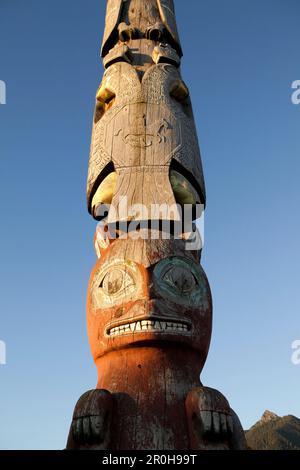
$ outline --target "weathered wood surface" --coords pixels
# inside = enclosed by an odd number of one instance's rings
[[[105,74],[98,95],[102,105],[106,96],[114,96],[114,104],[94,123],[88,181],[88,198],[90,211],[93,212],[92,204],[93,198],[102,181],[101,175],[112,162],[117,176],[116,186],[112,195],[112,204],[117,212],[121,200],[127,196],[128,205],[143,204],[150,214],[152,204],[172,206],[177,202],[170,182],[170,167],[177,162],[178,172],[186,176],[195,194],[195,203],[205,203],[205,189],[198,143],[193,115],[189,103],[188,92],[181,79],[179,71],[175,66],[163,63],[150,67],[140,80],[137,70],[126,62],[119,62],[109,67]],[[165,218],[172,218],[172,214],[168,214]],[[115,221],[109,218],[109,222]]]
[[[242,449],[245,445],[244,433],[239,421],[225,397],[217,391],[203,386],[199,379],[209,351],[212,325],[212,299],[208,280],[200,264],[201,249],[191,249],[186,232],[175,239],[174,230],[167,240],[160,224],[157,230],[139,229],[135,237],[126,236],[118,224],[116,234],[97,232],[94,241],[98,260],[91,274],[87,299],[87,324],[90,347],[98,372],[97,388],[84,394],[76,404],[67,445],[67,449],[165,450]],[[180,74],[181,49],[172,0],[108,0],[106,22],[102,51],[105,73],[97,93],[89,165],[87,191],[88,209],[95,219],[104,219],[104,228],[112,222],[146,221],[151,220],[181,221],[182,213],[179,209],[188,203],[194,207],[205,204],[205,187],[200,153],[189,92]],[[143,208],[135,213],[120,210],[124,197],[128,208],[139,205]],[[154,205],[168,209],[154,217],[151,209]],[[149,237],[145,240],[141,235],[146,233]],[[190,217],[192,223],[194,211]]]
[[[182,53],[175,16],[174,4],[173,0],[129,0],[125,1],[121,0],[107,0],[107,11],[105,25],[105,29],[102,47],[102,57],[107,54],[119,39],[119,32],[123,33],[126,24],[128,33],[124,36],[120,35],[122,39],[127,39],[129,34],[138,37],[148,37],[160,40],[163,42],[171,42],[180,56]]]
[[[108,1],[107,20],[102,51],[103,59],[106,70],[97,94],[89,166],[87,188],[87,198],[89,211],[96,219],[100,219],[101,204],[111,203],[117,213],[120,201],[126,196],[129,205],[143,204],[149,214],[151,204],[171,206],[177,203],[205,204],[205,187],[198,141],[191,103],[187,86],[183,82],[179,69],[181,52],[175,19],[173,2],[169,0],[129,0],[125,2]],[[181,216],[175,211],[170,211],[165,215],[165,219],[178,220]],[[115,174],[109,197],[107,190],[107,178],[111,173]],[[109,215],[109,222],[114,222],[118,215]]]
[[[199,252],[186,251],[185,242],[181,240],[143,240],[120,239],[112,241],[103,249],[92,273],[88,289],[87,310],[88,335],[92,354],[98,370],[99,416],[97,423],[101,429],[95,430],[95,396],[88,394],[81,398],[75,409],[68,444],[69,449],[103,448],[128,450],[149,449],[159,450],[212,449],[227,449],[243,447],[241,425],[224,397],[217,391],[203,387],[199,378],[207,356],[210,342],[212,323],[212,301],[210,289],[205,273],[199,263]],[[100,440],[95,444],[95,437],[102,432]]]

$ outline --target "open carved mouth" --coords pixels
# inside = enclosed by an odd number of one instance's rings
[[[191,329],[191,325],[187,324],[187,323],[169,320],[154,319],[145,320],[135,321],[124,324],[118,326],[110,327],[107,331],[107,336],[118,336],[123,335],[149,332],[172,333],[188,334]]]

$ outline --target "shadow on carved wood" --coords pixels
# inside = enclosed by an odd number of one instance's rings
[[[97,388],[83,395],[76,404],[66,449],[166,450],[245,449],[245,437],[238,418],[223,395],[216,390],[203,386],[200,376],[208,354],[212,327],[212,299],[208,280],[200,264],[202,246],[192,247],[187,230],[175,237],[174,225],[167,234],[160,226],[154,231],[148,224],[154,220],[151,210],[154,205],[168,209],[154,218],[159,222],[183,222],[187,205],[192,206],[189,223],[191,228],[200,208],[206,205],[205,187],[198,141],[189,92],[180,72],[182,52],[176,24],[173,0],[107,0],[107,11],[102,53],[105,72],[97,93],[88,172],[87,195],[88,210],[96,220],[101,220],[94,241],[98,259],[90,277],[87,300],[87,324],[90,347],[98,372]],[[125,232],[132,220],[140,224],[134,237]],[[138,205],[144,208],[134,213],[129,209]],[[119,210],[126,198],[128,210]],[[113,223],[117,226],[114,237],[111,230]]]

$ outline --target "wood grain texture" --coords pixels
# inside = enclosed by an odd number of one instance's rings
[[[114,103],[94,124],[89,167],[87,193],[89,210],[92,211],[92,199],[101,181],[101,174],[109,163],[113,163],[114,168],[118,175],[117,187],[112,203],[116,211],[122,198],[127,197],[129,204],[144,204],[149,212],[151,204],[177,204],[170,182],[170,167],[175,160],[182,170],[189,175],[198,195],[198,202],[205,204],[205,187],[199,147],[193,115],[188,94],[184,95],[185,88],[178,68],[170,64],[155,64],[148,68],[141,79],[134,67],[125,62],[118,62],[106,70],[101,87],[108,96],[114,96]],[[143,187],[143,193],[139,194],[135,189]]]
[[[110,172],[115,171],[117,175],[117,186],[113,189],[112,210],[109,216],[109,222],[114,222],[119,216],[120,201],[127,197],[129,205],[144,204],[146,213],[151,214],[150,206],[163,204],[173,207],[177,203],[183,205],[186,198],[179,193],[174,193],[170,176],[173,166],[186,182],[183,187],[190,186],[189,194],[196,194],[192,204],[205,204],[205,185],[198,141],[189,92],[182,79],[179,67],[182,54],[178,34],[175,16],[174,4],[172,0],[132,0],[120,1],[108,0],[105,30],[102,51],[104,65],[106,69],[101,84],[97,93],[87,183],[87,201],[89,212],[97,219],[101,218],[101,184]],[[168,210],[165,216],[167,220],[178,220],[181,216],[180,211]],[[125,215],[119,219],[137,220],[138,216]]]
[[[203,387],[200,381],[200,375],[208,353],[212,324],[212,298],[207,278],[199,263],[199,253],[186,250],[185,242],[181,240],[142,240],[118,239],[111,242],[102,252],[91,275],[88,291],[87,306],[87,327],[91,350],[98,372],[97,388],[101,393],[98,424],[102,430],[101,439],[95,444],[93,426],[86,418],[93,416],[90,394],[85,394],[76,407],[70,432],[68,448],[92,448],[118,450],[138,450],[142,449],[167,450],[235,449],[243,447],[243,431],[237,418],[230,408],[226,399],[217,391]],[[108,401],[105,394],[105,389],[112,397],[112,406]],[[102,436],[105,430],[106,439]]]
[[[174,4],[173,0],[107,0],[107,11],[105,24],[105,28],[101,52],[103,58],[107,54],[112,47],[119,41],[119,34],[118,26],[124,22],[131,30],[134,30],[137,37],[145,37],[149,28],[161,27],[164,36],[160,37],[161,42],[167,42],[171,40],[172,44],[179,54],[182,55],[182,52],[176,22]]]
[[[91,273],[87,297],[87,329],[91,352],[98,371],[97,387],[81,396],[75,408],[67,445],[70,450],[96,449],[101,450],[224,450],[245,448],[244,432],[238,419],[223,394],[202,385],[200,378],[208,353],[212,329],[212,297],[208,280],[200,264],[201,252],[187,241],[190,230],[182,226],[182,217],[187,215],[191,228],[196,212],[180,211],[187,202],[195,208],[206,203],[205,186],[199,147],[189,91],[181,76],[180,67],[182,53],[177,30],[173,0],[107,0],[107,11],[102,53],[105,70],[96,98],[87,186],[88,211],[98,220],[103,219],[94,239],[98,259]],[[149,230],[149,222],[158,222],[156,229]],[[180,227],[178,239],[174,236],[177,221]],[[132,221],[137,222],[136,230],[128,230]],[[172,220],[169,228],[162,224]]]

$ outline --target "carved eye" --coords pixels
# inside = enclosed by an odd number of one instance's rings
[[[102,279],[100,283],[99,288],[103,289],[104,293],[110,296],[126,294],[127,295],[135,290],[135,283],[133,279],[128,272],[119,268],[114,268],[114,269],[106,273]]]
[[[166,258],[157,263],[153,271],[155,284],[154,285],[158,295],[163,297],[179,305],[199,306],[208,301],[209,297],[209,287],[204,273],[200,265],[190,259],[177,256]]]
[[[193,273],[186,269],[182,267],[172,267],[164,274],[163,280],[167,285],[174,289],[175,288],[177,292],[183,295],[187,295],[193,291],[198,285],[198,282]]]
[[[129,260],[125,260],[121,258],[117,258],[112,261],[111,260],[103,264],[99,271],[95,275],[91,288],[92,303],[95,309],[96,316],[98,309],[105,309],[120,306],[128,302],[141,298],[144,294],[144,280],[138,266],[135,262]]]

